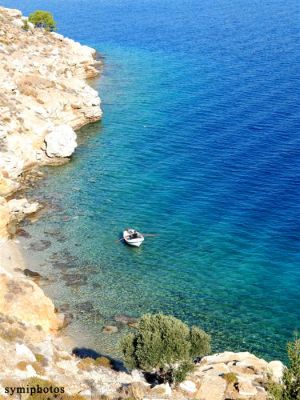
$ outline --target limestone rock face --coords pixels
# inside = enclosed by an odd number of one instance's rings
[[[13,9],[9,8],[10,9],[6,9],[6,11],[9,16],[17,19],[22,17],[22,13],[21,11],[17,9]]]
[[[246,360],[251,360],[251,362],[256,362],[254,361],[260,360],[252,354],[248,352],[242,352],[238,353],[230,352],[225,352],[223,353],[217,353],[211,356],[204,357],[201,362],[202,363],[211,365],[216,364],[234,362],[243,362]],[[267,364],[266,362],[263,363]]]
[[[0,313],[35,326],[39,325],[45,332],[53,331],[59,329],[59,324],[53,303],[35,283],[25,278],[17,277],[0,270]]]
[[[196,385],[193,381],[189,380],[184,380],[186,381],[181,382],[179,386],[180,389],[185,392],[193,394],[194,393],[198,390],[197,389]]]
[[[246,377],[240,377],[239,380],[238,384],[238,388],[239,396],[242,398],[253,397],[257,395],[257,389],[254,384],[253,386],[252,380]]]
[[[267,393],[264,387],[264,382],[267,382],[270,372],[274,381],[280,381],[284,368],[282,363],[275,361],[268,363],[252,354],[247,352],[233,353],[235,352],[224,352],[201,358],[201,362],[197,365],[195,371],[189,375],[187,379],[194,382],[197,388],[197,392],[194,399],[205,400],[245,399],[252,400],[267,400]],[[226,379],[230,376],[230,380]]]
[[[281,383],[282,380],[285,367],[283,363],[281,361],[275,360],[277,361],[271,361],[268,365],[269,370],[274,381],[278,383]]]
[[[4,151],[0,152],[0,171],[2,172],[2,176],[5,175],[10,178],[16,178],[22,173],[24,165],[23,159],[17,155],[15,151],[11,150],[12,151],[8,151],[4,152]]]
[[[19,178],[24,170],[36,164],[43,164],[50,163],[58,157],[69,157],[76,148],[76,136],[73,129],[77,129],[88,123],[99,120],[102,116],[99,94],[86,83],[85,79],[95,77],[98,73],[99,62],[95,61],[95,50],[53,32],[47,32],[41,29],[35,29],[30,23],[28,32],[23,29],[25,18],[20,11],[0,7],[1,28],[0,33],[0,91],[1,95],[0,102],[0,195],[6,196],[17,189]]]
[[[34,213],[39,210],[40,206],[38,202],[29,203],[26,198],[20,199],[12,199],[7,201],[2,197],[0,195],[0,240],[9,237],[9,227],[12,223],[16,224],[16,222],[20,221],[30,214]]]
[[[52,131],[45,136],[46,152],[48,157],[70,157],[74,151],[77,146],[76,138],[77,138],[76,134],[70,126],[66,125],[60,125],[52,129]]]
[[[195,399],[204,400],[223,400],[225,395],[226,388],[226,384],[225,380],[218,376],[212,376],[208,375],[203,378],[203,379],[200,387],[198,391],[195,396]]]
[[[0,196],[7,197],[20,188],[23,178],[23,173],[33,166],[58,163],[71,156],[77,146],[75,130],[88,123],[99,120],[102,115],[99,96],[96,90],[90,87],[85,80],[94,77],[99,73],[98,68],[99,64],[95,59],[95,50],[55,33],[37,29],[30,23],[28,32],[23,29],[27,17],[22,16],[22,11],[0,7],[0,19],[1,23],[0,38]],[[20,210],[21,202],[9,201],[10,218],[7,214],[7,205],[0,203],[0,237],[8,236],[7,227],[10,233],[14,234],[14,224],[9,220],[18,221],[26,215],[35,211],[36,204],[23,204]]]
[[[5,196],[14,191],[17,190],[18,186],[18,184],[12,180],[7,178],[3,175],[9,176],[8,175],[6,172],[4,175],[4,173],[0,171],[0,196]]]
[[[7,202],[7,203],[10,213],[16,215],[20,220],[24,218],[22,216],[34,213],[39,209],[39,203],[35,202],[33,203],[27,202],[29,201],[25,198],[21,198],[23,199],[13,199]]]
[[[3,238],[7,237],[7,226],[10,220],[10,216],[9,209],[7,203],[4,199],[5,198],[0,197],[0,239]]]
[[[15,345],[16,351],[16,356],[20,361],[23,360],[23,361],[25,360],[31,362],[35,362],[36,360],[36,358],[31,350],[24,344],[15,343],[17,344]]]

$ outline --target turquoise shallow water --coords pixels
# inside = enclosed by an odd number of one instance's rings
[[[25,228],[32,238],[21,239],[31,266],[55,280],[45,288],[58,305],[68,303],[76,318],[67,331],[79,344],[92,347],[102,352],[117,355],[116,343],[126,329],[121,327],[119,333],[108,337],[101,333],[103,324],[110,323],[114,315],[122,313],[138,316],[148,311],[170,313],[191,324],[200,325],[212,335],[214,350],[248,350],[267,358],[284,358],[285,344],[299,325],[300,306],[299,231],[299,125],[299,11],[296,1],[261,3],[257,1],[210,2],[180,1],[169,2],[144,0],[134,4],[128,1],[51,1],[46,4],[35,0],[22,3],[24,13],[40,7],[51,9],[58,20],[60,32],[95,47],[105,56],[104,77],[92,83],[99,89],[103,101],[104,117],[102,122],[84,128],[78,133],[81,144],[68,166],[45,169],[47,177],[29,195],[51,205],[41,220]],[[148,239],[140,249],[132,249],[115,242],[125,226],[133,226],[142,231],[160,235]],[[49,241],[45,250],[33,251],[32,245],[42,239]],[[6,5],[21,7],[14,1],[1,1]]]

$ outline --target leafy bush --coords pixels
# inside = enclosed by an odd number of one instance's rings
[[[23,371],[25,371],[27,367],[28,363],[25,361],[20,361],[16,366],[17,368]]]
[[[300,400],[300,339],[296,336],[293,342],[288,343],[287,350],[289,362],[288,368],[285,369],[283,377],[282,385],[276,384],[269,382],[268,386],[268,390],[270,394],[270,398],[274,400]]]
[[[233,385],[237,383],[238,381],[237,375],[235,373],[231,372],[227,373],[226,373],[222,375],[222,377],[227,383],[228,384],[233,384]]]
[[[95,360],[89,357],[88,357],[79,361],[79,363],[77,365],[78,368],[84,370],[91,370],[95,365]]]
[[[204,356],[210,352],[210,336],[197,327],[190,328],[181,321],[171,316],[167,316],[160,314],[146,314],[139,321],[136,332],[126,335],[121,342],[121,348],[127,368],[138,368],[148,372],[154,371],[165,381],[172,383],[182,381],[191,368],[191,361],[196,356]]]
[[[195,368],[195,367],[194,363],[186,361],[179,365],[179,366],[174,372],[174,382],[178,383],[183,382],[187,374],[193,372],[193,371]]]
[[[29,15],[28,21],[34,24],[35,26],[39,28],[43,28],[46,30],[50,31],[54,31],[56,28],[56,23],[53,18],[53,16],[50,12],[41,10],[38,10]]]
[[[102,356],[97,358],[96,357],[95,364],[97,366],[101,366],[107,368],[112,368],[112,363],[110,359],[106,357]]]
[[[17,327],[0,326],[0,337],[5,340],[9,342],[13,342],[17,340],[18,339],[23,339],[25,334],[24,333],[22,330]]]
[[[83,370],[90,370],[98,366],[98,367],[101,366],[107,368],[112,368],[112,364],[111,360],[106,357],[102,356],[95,359],[88,357],[81,360],[79,362],[77,365],[77,367]]]
[[[45,357],[44,355],[39,353],[35,353],[34,356],[35,354],[36,360],[37,362],[42,363],[45,361]]]
[[[197,327],[193,326],[190,331],[190,338],[191,348],[190,352],[192,357],[200,357],[204,355],[206,355],[211,351],[210,342],[210,336],[207,334],[202,330]]]
[[[28,19],[24,20],[23,27],[24,30],[27,31],[29,30],[29,25],[27,20]]]

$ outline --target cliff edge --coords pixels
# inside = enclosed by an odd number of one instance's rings
[[[0,145],[0,196],[6,197],[15,191],[20,187],[20,179],[24,171],[33,165],[53,163],[71,156],[77,145],[75,130],[86,124],[99,120],[102,115],[98,93],[87,84],[86,79],[95,77],[99,72],[94,49],[85,46],[54,32],[48,32],[42,29],[34,28],[32,24],[27,24],[28,30],[23,29],[26,19],[19,10],[9,9],[0,7]],[[6,235],[5,231],[8,221],[9,208],[4,200],[0,197],[0,235]]]

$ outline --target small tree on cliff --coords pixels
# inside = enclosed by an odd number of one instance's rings
[[[42,28],[49,31],[54,31],[56,28],[56,23],[54,20],[53,16],[50,12],[41,10],[38,10],[29,15],[28,21],[34,24],[37,28]]]
[[[288,368],[285,369],[281,385],[277,384],[270,383],[268,388],[270,395],[270,399],[275,400],[300,400],[300,339],[296,336],[293,342],[288,343],[287,349],[289,362]]]
[[[121,349],[123,353],[126,365],[130,368],[139,368],[146,372],[155,372],[164,381],[171,383],[177,383],[183,380],[188,372],[193,369],[192,359],[198,356],[202,357],[210,352],[210,336],[200,329],[196,327],[190,328],[181,321],[171,316],[167,316],[160,314],[146,314],[140,320],[137,329],[135,333],[131,333],[124,337],[121,342]]]

